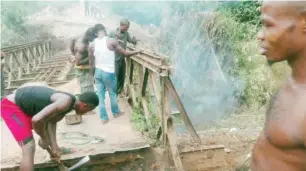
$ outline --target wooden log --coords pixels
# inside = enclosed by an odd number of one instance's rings
[[[133,105],[136,106],[138,104],[136,98],[136,94],[134,89],[134,85],[132,84],[128,87],[130,88],[129,91],[131,95]]]
[[[160,97],[159,90],[160,92],[159,87],[157,83],[157,77],[156,73],[152,73],[151,75],[150,73],[151,81],[152,85],[155,96],[157,100],[158,103],[158,99],[160,99]],[[157,103],[158,107],[159,105],[161,104]]]
[[[169,145],[169,149],[175,166],[177,171],[184,171],[184,169],[180,156],[176,141],[176,135],[173,129],[173,124],[172,117],[169,117],[167,120],[167,141]]]
[[[143,109],[146,121],[149,129],[151,128],[150,116],[151,116],[150,112],[149,112],[147,100],[144,98],[142,98],[142,102],[141,102]]]
[[[145,96],[147,86],[149,74],[149,71],[146,67],[145,70],[143,78],[143,83],[140,85],[142,85],[141,90],[141,95],[144,96]]]
[[[142,91],[144,76],[144,70],[142,65],[137,64],[138,68],[137,66],[138,74],[138,84],[139,82],[138,86],[137,97],[138,95],[140,102],[142,98]]]
[[[169,93],[169,89],[165,84],[165,79],[167,78],[163,77],[162,78],[161,80],[163,81],[161,85],[163,85],[164,89],[162,96],[164,97],[164,103],[163,101],[164,105],[163,108],[164,122],[164,126],[163,131],[164,129],[163,140],[165,146],[166,144],[166,138],[167,138],[166,136],[168,127],[167,123],[168,119],[170,116],[170,104]]]
[[[126,81],[126,85],[125,94],[130,97],[131,96],[130,89],[131,83],[130,85],[131,70],[131,59],[127,59],[126,61],[127,75],[125,78],[126,79],[125,83]]]
[[[160,116],[162,132],[162,141],[164,142],[166,141],[165,137],[166,139],[166,134],[165,130],[166,126],[165,119],[166,115],[165,117],[165,108],[164,110],[165,98],[164,94],[165,88],[165,84],[164,79],[160,79],[160,99],[158,99],[159,106],[158,107],[158,111],[160,112],[158,112]]]
[[[180,112],[182,118],[187,128],[194,140],[199,141],[197,142],[201,141],[199,136],[193,126],[191,122],[183,105],[179,97],[171,80],[170,81],[170,77],[167,77],[167,79],[165,79],[166,85],[168,88],[170,92],[173,97],[174,100],[177,105]]]

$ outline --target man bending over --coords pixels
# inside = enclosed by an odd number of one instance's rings
[[[64,92],[57,91],[51,88],[42,86],[26,86],[16,90],[15,92],[3,98],[1,102],[1,116],[16,140],[22,149],[22,160],[20,166],[21,171],[34,171],[34,164],[35,142],[33,138],[32,129],[40,136],[39,144],[41,148],[45,149],[50,146],[53,153],[59,160],[60,156],[60,149],[56,140],[56,125],[66,114],[73,110],[80,115],[92,110],[99,104],[98,96],[93,92],[86,92],[82,94],[77,98],[74,95]]]

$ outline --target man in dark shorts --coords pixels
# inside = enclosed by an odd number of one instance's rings
[[[45,149],[50,147],[55,157],[56,155],[58,160],[60,157],[60,150],[56,140],[56,124],[68,113],[74,109],[77,114],[81,115],[89,111],[94,110],[99,103],[98,96],[93,92],[87,92],[83,93],[76,98],[74,95],[64,92],[57,91],[51,88],[43,86],[26,86],[18,89],[13,93],[3,98],[1,102],[1,116],[16,140],[22,149],[22,160],[20,166],[21,171],[34,171],[34,164],[35,142],[33,138],[32,129],[41,137],[38,143],[41,148]]]
[[[268,63],[271,65],[276,62],[287,61],[292,71],[288,79],[284,82],[271,100],[266,115],[266,119],[263,131],[259,137],[254,147],[252,154],[252,162],[251,167],[252,171],[306,171],[306,1],[282,1],[276,2],[270,1],[264,1],[261,10],[263,26],[258,35],[261,49],[260,51],[262,55],[266,56]]]

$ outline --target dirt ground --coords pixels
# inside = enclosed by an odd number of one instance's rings
[[[67,126],[63,120],[59,126],[59,137],[61,145],[78,149],[78,153],[73,155],[82,155],[94,152],[113,152],[117,149],[124,148],[138,148],[147,144],[143,137],[139,133],[132,129],[130,118],[131,110],[127,103],[121,100],[120,104],[128,114],[116,119],[112,119],[110,123],[106,125],[101,125],[97,114],[85,116],[82,124],[73,126]],[[259,110],[236,113],[215,122],[209,125],[203,130],[199,132],[202,140],[201,145],[224,145],[224,160],[225,164],[217,168],[221,171],[231,171],[250,153],[258,135],[262,129],[264,119],[265,107]],[[92,26],[98,22],[103,23],[108,29],[112,29],[116,28],[120,18],[119,16],[107,16],[102,20],[98,20],[86,17],[80,12],[80,6],[75,6],[61,14],[58,14],[51,9],[47,9],[38,14],[32,16],[29,24],[40,24],[48,26],[54,35],[59,38],[68,39],[82,35],[88,27]],[[2,138],[1,147],[1,165],[17,165],[20,160],[20,149],[15,142],[3,122],[1,122],[1,134]],[[158,149],[151,153],[158,159],[152,161],[150,164],[151,169],[140,167],[145,161],[139,160],[133,163],[129,162],[109,170],[139,170],[167,170],[163,165],[168,165],[162,150]],[[200,145],[193,141],[189,134],[179,134],[177,142],[180,148],[194,148]],[[133,22],[130,29],[131,34],[145,41],[148,37],[146,31]],[[75,94],[79,93],[79,88],[76,79],[60,87],[56,88],[62,90]],[[47,153],[38,148],[35,161],[39,163],[49,159]],[[106,140],[103,143],[97,142],[94,137],[100,137]],[[186,170],[198,170],[198,166],[193,164],[193,167],[186,168]],[[85,139],[80,132],[84,133],[89,136]],[[85,147],[83,144],[90,144],[90,148]],[[70,131],[70,135],[64,133]],[[68,142],[66,138],[71,136]],[[88,127],[89,124],[94,127]],[[69,158],[69,155],[63,157]]]
[[[239,164],[243,163],[252,150],[252,148],[256,140],[262,129],[264,123],[265,115],[265,107],[260,108],[262,109],[257,110],[241,112],[232,114],[207,126],[204,130],[198,132],[202,141],[200,144],[209,146],[214,145],[224,145],[224,156],[225,164],[218,169],[221,171],[231,171],[235,169]],[[191,139],[190,134],[182,134],[178,136],[178,140],[179,148],[196,148],[200,145]],[[187,170],[197,170],[197,164],[192,168],[187,168]]]

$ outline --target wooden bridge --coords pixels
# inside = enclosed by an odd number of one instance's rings
[[[187,170],[187,166],[195,162],[187,158],[184,160],[184,155],[188,156],[190,152],[215,150],[219,151],[218,155],[223,152],[223,147],[216,145],[202,147],[199,136],[192,125],[181,101],[170,78],[171,71],[171,67],[166,63],[166,59],[151,52],[146,51],[134,56],[127,58],[127,72],[125,89],[125,93],[127,97],[125,101],[120,103],[130,102],[132,109],[128,111],[130,116],[134,109],[138,108],[144,116],[148,129],[153,129],[153,124],[152,115],[158,119],[157,130],[154,134],[154,138],[162,142],[162,147],[167,150],[170,157],[177,171]],[[45,81],[51,86],[55,87],[67,83],[74,78],[72,67],[68,60],[70,55],[68,50],[61,52],[62,53],[52,51],[51,43],[52,39],[47,41],[39,41],[0,49],[7,54],[4,71],[5,75],[5,92],[7,94],[14,90],[24,83],[36,81]],[[197,146],[197,148],[188,149],[184,148],[178,148],[175,131],[173,125],[173,118],[170,103],[175,104],[179,111],[179,115]],[[2,170],[16,170],[19,164],[12,164],[4,167],[2,162]],[[74,159],[83,155],[71,156],[67,158],[63,158],[65,164],[69,164]],[[37,165],[37,168],[44,168],[56,165],[50,162],[46,164],[43,162]],[[65,123],[62,123],[61,128],[76,131],[78,126],[72,127],[65,126]],[[201,169],[207,169],[216,167],[206,163]],[[105,129],[101,124],[92,129]],[[203,158],[201,162],[213,160],[210,158]],[[93,120],[97,120],[97,116],[87,116]],[[142,143],[142,147],[146,146],[147,143]],[[124,122],[131,125],[129,120]],[[129,151],[134,151],[130,147]],[[113,150],[113,152],[118,152],[118,150]],[[81,123],[85,125],[90,123]],[[87,125],[89,128],[93,125]],[[133,49],[133,47],[128,48]]]

